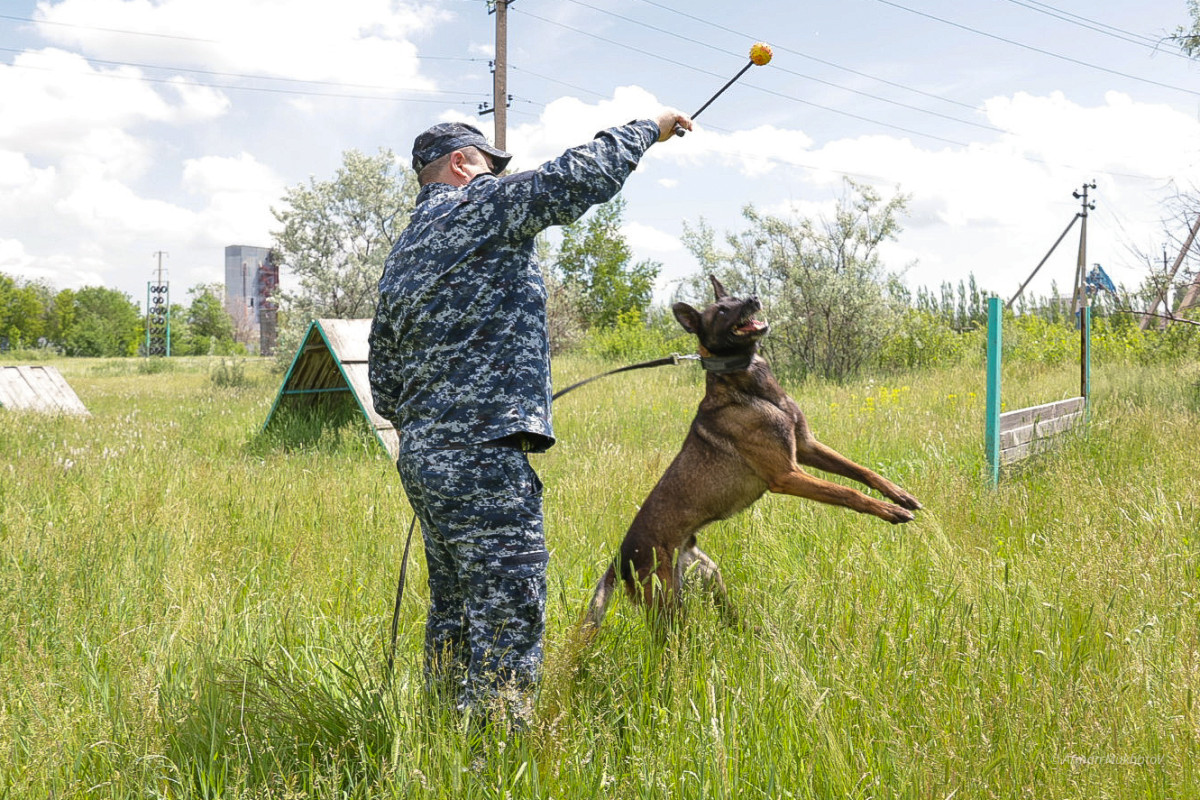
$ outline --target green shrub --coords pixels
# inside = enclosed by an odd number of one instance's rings
[[[139,360],[137,370],[138,374],[161,374],[175,371],[176,363],[166,357],[156,356],[143,358]]]
[[[920,367],[957,365],[962,362],[968,340],[950,327],[944,315],[912,309],[902,315],[896,330],[884,342],[879,352],[878,363],[884,369],[890,371],[907,370]]]
[[[217,361],[210,374],[211,380],[214,386],[222,388],[240,388],[253,385],[253,381],[246,374],[245,359],[222,358]]]
[[[664,309],[652,309],[646,319],[638,310],[622,312],[614,326],[591,329],[583,340],[583,349],[587,354],[603,359],[622,362],[647,360],[675,353],[684,354],[694,352],[696,347],[695,339],[680,328],[670,312]]]

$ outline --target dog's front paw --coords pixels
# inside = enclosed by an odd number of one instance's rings
[[[910,510],[891,504],[883,504],[882,512],[879,516],[883,519],[893,524],[907,523],[914,520],[915,516]]]
[[[896,487],[894,492],[889,494],[889,498],[898,505],[905,509],[914,510],[918,510],[923,507],[919,500],[909,493],[898,487]]]

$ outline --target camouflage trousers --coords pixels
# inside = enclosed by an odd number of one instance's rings
[[[529,706],[542,664],[547,562],[542,515],[542,485],[523,451],[504,447],[473,446],[460,449],[436,449],[401,452],[397,465],[406,494],[421,523],[427,563],[430,601],[425,640],[425,671],[431,686],[453,690],[459,709],[497,700],[506,705]]]

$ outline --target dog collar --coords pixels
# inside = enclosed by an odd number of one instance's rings
[[[753,361],[754,353],[746,355],[720,356],[701,356],[700,361],[702,366],[706,371],[718,374],[724,374],[747,370]]]

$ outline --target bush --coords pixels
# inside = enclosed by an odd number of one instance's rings
[[[615,325],[603,328],[593,328],[586,336],[583,343],[584,350],[589,354],[606,360],[628,362],[633,362],[652,359],[675,353],[684,354],[694,352],[696,347],[695,339],[680,328],[671,313],[664,309],[651,309],[647,319],[637,310],[621,312]]]
[[[253,385],[253,381],[247,377],[245,359],[231,359],[221,358],[213,368],[209,376],[214,386],[222,388],[240,388]]]
[[[176,363],[166,357],[156,356],[154,357],[146,357],[139,360],[138,366],[137,370],[139,374],[161,374],[175,371]]]
[[[962,362],[969,342],[967,337],[954,331],[944,316],[926,311],[910,309],[901,316],[898,326],[884,342],[879,352],[878,361],[880,367],[889,371],[903,371],[923,367],[956,365]]]

